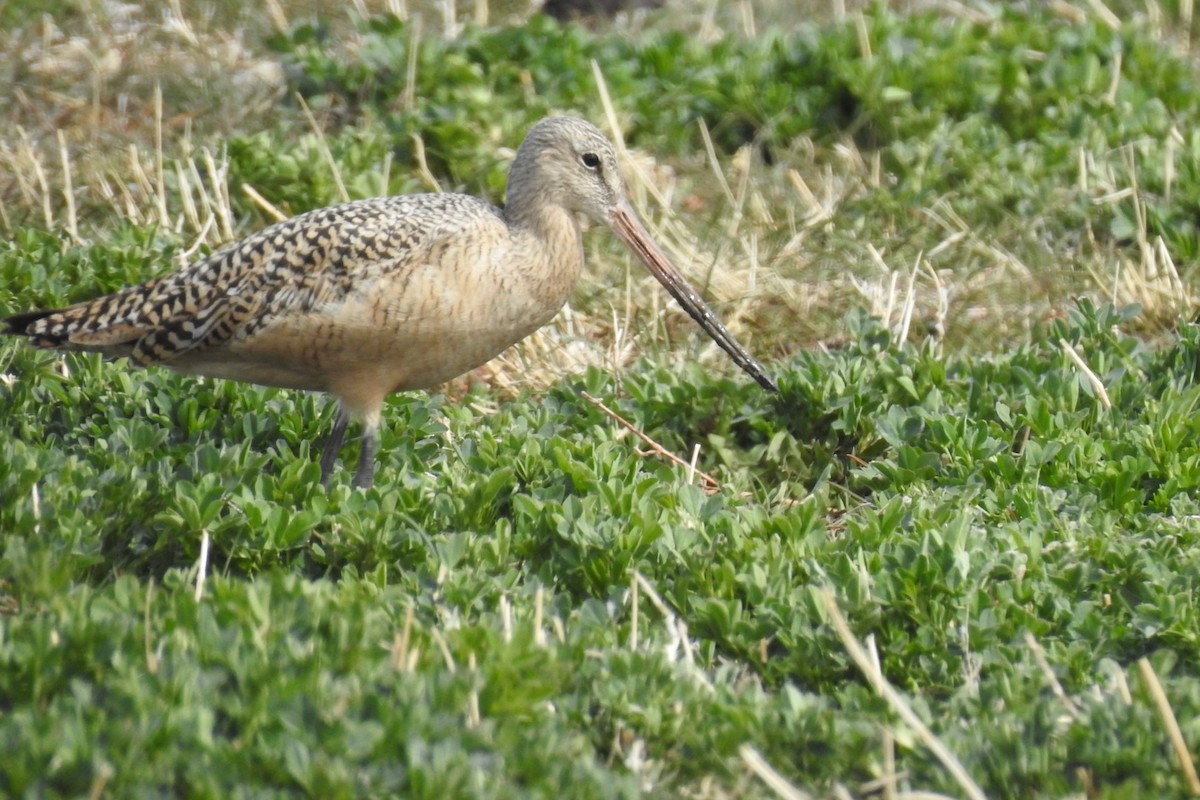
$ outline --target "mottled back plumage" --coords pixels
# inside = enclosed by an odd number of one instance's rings
[[[327,480],[350,417],[363,419],[365,427],[355,485],[371,484],[376,431],[385,397],[395,391],[433,387],[481,364],[548,322],[565,303],[582,269],[579,213],[611,227],[734,361],[769,389],[775,386],[651,240],[626,201],[613,148],[596,127],[574,117],[551,117],[536,124],[522,142],[510,171],[505,209],[462,194],[432,194],[371,198],[311,211],[268,227],[168,275],[68,308],[17,314],[6,319],[3,333],[26,336],[37,347],[98,352],[143,366],[162,365],[182,372],[290,388],[331,392],[342,409],[321,460],[322,480]]]
[[[217,347],[235,339],[248,338],[280,316],[308,313],[322,304],[351,295],[360,283],[403,272],[406,266],[422,257],[429,243],[469,226],[476,220],[501,223],[501,211],[475,198],[456,194],[375,197],[315,210],[272,225],[226,246],[172,274],[60,310],[17,315],[8,319],[9,332],[29,336],[37,346],[101,352],[111,356],[127,356],[140,366],[160,364],[188,352]]]

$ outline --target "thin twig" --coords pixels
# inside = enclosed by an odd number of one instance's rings
[[[581,392],[582,396],[590,403],[636,435],[650,447],[654,453],[663,457],[686,469],[692,470],[695,466],[672,453],[622,417],[588,392]],[[719,490],[720,485],[715,478],[699,470],[694,470],[695,475],[699,476],[704,485],[702,488],[706,491],[712,493]]]

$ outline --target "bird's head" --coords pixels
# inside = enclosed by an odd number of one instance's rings
[[[614,148],[600,130],[585,120],[568,116],[554,116],[541,120],[529,131],[517,152],[516,164],[527,165],[527,172],[520,176],[528,179],[529,187],[510,187],[510,193],[515,189],[531,189],[541,195],[540,201],[561,206],[569,211],[582,213],[598,223],[610,225],[612,212],[625,202],[624,187],[618,168]]]
[[[508,219],[526,224],[536,224],[543,213],[555,208],[585,214],[593,220],[608,227],[633,250],[654,276],[734,361],[765,388],[778,390],[763,368],[733,337],[705,302],[652,239],[627,201],[617,165],[616,152],[606,137],[593,125],[576,117],[556,116],[541,120],[529,131],[518,150],[509,178]]]

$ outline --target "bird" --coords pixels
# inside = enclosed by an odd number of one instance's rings
[[[64,308],[25,311],[6,317],[0,333],[25,337],[33,347],[123,357],[137,367],[162,366],[182,373],[333,395],[340,409],[320,457],[320,481],[327,487],[350,422],[362,422],[360,449],[352,486],[372,486],[384,399],[394,392],[433,388],[479,366],[549,322],[566,303],[584,265],[580,215],[611,228],[685,310],[740,368],[767,390],[779,391],[773,379],[734,337],[648,234],[627,198],[613,145],[597,127],[576,116],[556,115],[539,120],[528,131],[510,166],[503,208],[471,195],[441,192],[382,196],[345,202],[299,214],[226,245],[172,273]]]

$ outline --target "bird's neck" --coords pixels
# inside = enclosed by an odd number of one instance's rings
[[[570,261],[581,259],[580,227],[577,215],[551,199],[547,191],[538,192],[530,189],[536,182],[517,181],[511,184],[508,200],[503,212],[505,220],[516,235],[527,237],[539,246],[544,247],[553,260]]]
[[[507,184],[504,214],[510,226],[535,227],[540,221],[554,217],[553,210],[561,210],[561,204],[555,201],[555,190],[536,169],[532,169],[528,163],[517,163],[510,171]]]
[[[512,261],[524,276],[527,300],[547,313],[544,319],[539,313],[538,326],[545,323],[566,301],[582,270],[583,256],[580,226],[575,214],[556,204],[549,203],[535,204],[510,203],[504,212],[511,234]]]

